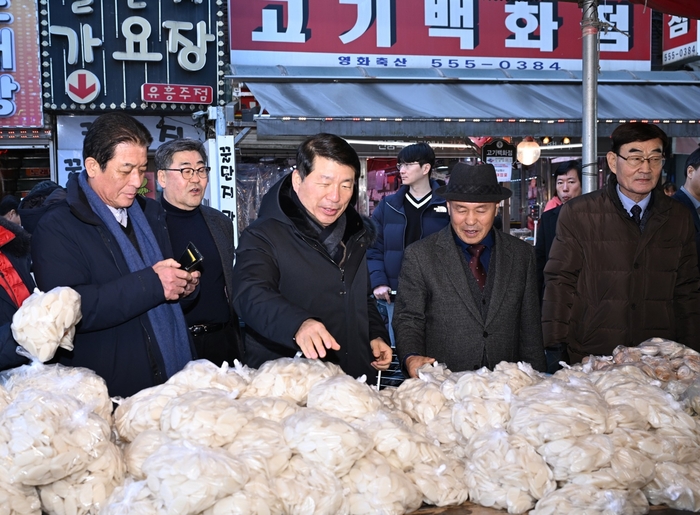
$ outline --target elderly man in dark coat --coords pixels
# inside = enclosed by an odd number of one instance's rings
[[[666,196],[658,186],[662,171],[668,138],[662,129],[650,123],[630,122],[618,126],[611,135],[612,146],[606,157],[611,173],[606,187],[571,200],[562,207],[553,244],[545,270],[545,292],[542,310],[544,338],[549,353],[558,352],[575,364],[588,355],[610,355],[617,345],[634,346],[652,337],[668,338],[700,350],[700,280],[694,227],[690,211],[680,203]]]
[[[499,202],[511,196],[511,191],[499,185],[493,165],[469,166],[458,162],[452,171],[449,183],[435,192],[449,202],[450,226],[408,247],[401,270],[393,326],[396,336],[396,347],[405,369],[410,377],[415,377],[419,366],[438,360],[454,371],[474,370],[483,366],[492,367],[502,361],[527,361],[537,370],[545,370],[545,365],[534,251],[527,243],[493,228]]]
[[[319,134],[304,141],[298,149],[296,169],[277,183],[263,198],[258,219],[243,232],[236,253],[233,282],[234,306],[246,326],[244,363],[255,368],[268,360],[293,356],[301,350],[308,359],[322,358],[339,364],[346,373],[355,376],[365,375],[372,382],[378,370],[386,370],[391,363],[392,353],[387,332],[371,294],[366,250],[372,239],[372,223],[358,214],[353,207],[360,170],[359,158],[352,147],[343,139],[331,134]]]

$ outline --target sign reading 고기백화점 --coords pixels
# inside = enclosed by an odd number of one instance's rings
[[[582,69],[581,10],[576,3],[552,1],[432,0],[229,0],[231,59],[232,65],[355,67],[532,70]],[[609,0],[598,6],[599,17],[613,29],[600,33],[600,65],[603,70],[651,70],[651,10],[627,2]]]
[[[663,49],[662,58],[664,66],[670,65],[679,66],[688,62],[700,60],[699,44],[700,42],[700,25],[697,20],[664,14],[663,19]]]
[[[513,166],[516,156],[516,147],[500,139],[494,141],[486,144],[481,149],[483,162],[494,166],[496,173],[499,182],[510,182],[511,180]]]
[[[13,0],[0,2],[0,127],[17,128],[43,127],[43,118],[41,102],[41,82],[38,78],[40,70],[39,59],[37,7],[35,0]]]
[[[71,111],[129,109],[141,112],[155,109],[179,112],[197,110],[200,106],[215,103],[223,104],[223,33],[224,15],[216,0],[184,1],[134,0],[111,2],[84,0],[39,0],[41,4],[42,79],[45,109]],[[171,86],[177,94],[169,94]]]

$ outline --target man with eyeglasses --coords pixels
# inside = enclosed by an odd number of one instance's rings
[[[162,189],[161,203],[166,213],[167,226],[175,256],[183,255],[191,241],[204,257],[198,267],[201,274],[200,288],[197,297],[182,305],[188,327],[193,338],[198,359],[207,359],[219,366],[224,362],[232,363],[238,357],[239,333],[238,318],[233,308],[231,295],[234,245],[232,220],[216,209],[202,204],[210,173],[203,143],[192,139],[178,139],[166,142],[158,147],[155,156],[158,183]]]
[[[545,289],[542,316],[544,337],[550,371],[567,355],[571,364],[579,362],[587,355],[610,355],[617,345],[634,346],[652,337],[668,338],[700,350],[700,278],[693,223],[690,212],[681,204],[665,195],[659,185],[668,138],[656,125],[644,123],[626,123],[617,127],[611,135],[612,147],[606,156],[611,173],[605,188],[570,200],[562,207],[549,260],[545,267]]]
[[[104,378],[111,396],[128,397],[141,390],[161,383],[180,370],[193,358],[193,347],[179,300],[193,292],[199,282],[200,272],[189,272],[181,269],[173,254],[165,222],[165,214],[159,203],[138,195],[148,164],[148,148],[152,141],[150,133],[138,120],[122,112],[111,112],[100,116],[88,128],[83,144],[84,171],[70,176],[67,185],[66,199],[56,204],[41,218],[32,235],[32,257],[36,283],[41,290],[47,291],[57,286],[70,286],[80,294],[82,318],[76,329],[73,351],[58,349],[56,360],[65,365],[90,368]]]
[[[377,228],[377,237],[367,251],[367,263],[369,268],[371,284],[380,312],[387,321],[392,347],[395,345],[392,323],[394,307],[392,300],[396,295],[398,280],[405,249],[408,245],[437,232],[448,225],[449,219],[445,199],[433,193],[440,185],[430,177],[435,164],[435,155],[433,149],[426,143],[422,142],[404,147],[398,154],[397,163],[402,185],[396,192],[383,198],[373,211],[372,218]],[[386,383],[396,387],[403,379],[397,358],[386,375]]]

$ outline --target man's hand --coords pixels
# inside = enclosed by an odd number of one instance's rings
[[[392,350],[390,346],[386,344],[382,338],[376,338],[370,341],[373,356],[377,359],[370,364],[377,370],[387,370],[391,364],[392,358]]]
[[[186,297],[192,293],[193,293],[200,281],[201,275],[201,271],[195,271],[191,272],[190,271],[191,279],[186,286],[185,291],[182,297]]]
[[[302,323],[294,337],[294,339],[306,358],[311,359],[324,358],[326,355],[326,349],[339,350],[340,346],[321,322],[313,319],[307,319]]]
[[[383,300],[390,304],[391,303],[390,294],[391,288],[386,285],[382,285],[377,287],[373,290],[374,299]]]
[[[167,259],[158,262],[152,267],[157,274],[163,287],[166,301],[176,301],[182,296],[190,293],[195,289],[191,284],[194,280],[193,275],[186,271],[180,269],[180,265],[175,259]],[[197,277],[196,281],[200,280]],[[190,289],[188,293],[188,286]]]
[[[416,355],[407,357],[405,365],[410,378],[417,378],[417,371],[421,366],[435,362],[434,358],[424,356]]]

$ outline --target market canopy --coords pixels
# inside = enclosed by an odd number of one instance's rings
[[[359,70],[362,80],[348,76],[338,81],[323,79],[323,70],[275,68],[274,73],[256,68],[236,67],[235,79],[245,82],[266,114],[257,118],[258,138],[302,136],[319,132],[332,132],[348,137],[379,137],[383,138],[432,137],[459,138],[471,135],[512,136],[580,136],[582,128],[582,89],[580,71],[522,72],[499,70],[455,71],[453,75],[420,76],[414,71],[403,76],[380,77],[371,75],[374,70]],[[604,72],[600,74],[598,89],[598,133],[606,137],[620,122],[636,120],[658,124],[671,136],[700,136],[700,75],[692,72]]]

